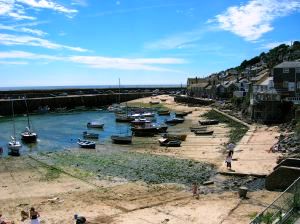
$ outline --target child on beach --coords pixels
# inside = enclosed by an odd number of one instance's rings
[[[231,168],[232,156],[229,154],[228,154],[225,161],[226,163],[227,169],[231,170]]]

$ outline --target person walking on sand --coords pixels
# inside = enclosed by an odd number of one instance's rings
[[[232,157],[234,152],[235,144],[231,142],[227,145],[228,153],[228,155]]]
[[[30,217],[31,221],[30,224],[40,224],[39,219],[38,219],[40,216],[38,212],[36,211],[34,207],[31,207],[30,212]]]
[[[198,192],[198,187],[196,182],[194,182],[192,186],[192,190],[193,196],[197,196]]]
[[[228,154],[225,161],[226,163],[227,169],[230,170],[231,170],[231,168],[232,156],[229,154]]]

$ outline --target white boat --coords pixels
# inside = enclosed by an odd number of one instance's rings
[[[12,103],[12,111],[13,127],[13,136],[11,136],[11,141],[8,142],[9,155],[10,154],[14,156],[19,156],[20,154],[20,152],[19,151],[22,146],[20,142],[16,140],[15,122],[14,118],[14,115],[13,100]]]
[[[20,151],[19,153],[21,147],[22,147],[21,143],[19,141],[15,141],[17,140],[12,136],[11,135],[11,140],[12,141],[8,142],[8,149],[10,150],[9,153],[11,155],[16,156],[20,155]]]
[[[21,133],[21,138],[23,142],[28,143],[35,143],[37,140],[37,134],[31,130],[30,118],[29,117],[28,107],[27,102],[25,97],[25,103],[27,111],[27,127],[26,127],[24,132]]]
[[[94,149],[96,148],[96,143],[93,141],[84,140],[78,139],[77,143],[81,148]]]
[[[154,117],[155,115],[155,113],[150,112],[146,112],[141,115],[144,117]]]
[[[104,124],[99,122],[93,121],[95,122],[88,122],[87,124],[87,128],[103,128],[104,126]]]

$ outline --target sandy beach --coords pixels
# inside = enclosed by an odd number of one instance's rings
[[[54,178],[55,172],[45,165],[46,161],[39,162],[39,157],[34,156],[30,157],[26,156],[17,158],[1,158],[0,175],[0,211],[6,219],[15,221],[15,223],[29,223],[29,220],[21,221],[20,211],[26,211],[33,206],[38,210],[41,216],[41,223],[58,224],[68,224],[74,222],[73,218],[74,214],[84,215],[90,223],[104,223],[155,224],[166,223],[171,224],[188,223],[195,224],[248,223],[260,211],[275,199],[278,193],[261,190],[248,193],[248,199],[244,200],[240,199],[236,191],[226,190],[214,192],[208,189],[214,189],[214,185],[200,193],[199,199],[192,197],[191,186],[185,186],[178,184],[147,184],[141,181],[133,182],[113,179],[107,180],[102,180],[92,175],[86,174],[78,176],[68,170]],[[156,155],[165,155],[176,158],[211,163],[216,167],[216,172],[227,172],[224,161],[225,157],[224,150],[229,139],[228,134],[230,128],[225,124],[221,123],[213,127],[215,133],[211,136],[195,136],[188,127],[197,125],[201,115],[210,110],[210,107],[191,107],[175,103],[172,96],[163,95],[140,99],[128,102],[128,104],[149,103],[150,101],[164,99],[163,105],[173,111],[192,111],[192,113],[186,116],[184,123],[171,127],[170,130],[174,132],[187,133],[187,138],[180,148],[170,148],[160,147],[157,143],[158,137],[148,139],[148,144],[133,144],[129,151],[141,153],[150,153]],[[278,154],[267,152],[276,141],[276,137],[280,134],[277,127],[269,127],[261,125],[251,125],[248,131],[235,148],[232,167],[236,173],[265,175],[269,174],[275,165]],[[216,181],[225,177],[217,175]],[[96,147],[106,147],[101,145]]]

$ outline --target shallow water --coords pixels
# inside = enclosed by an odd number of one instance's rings
[[[33,129],[38,135],[38,142],[34,144],[23,144],[21,151],[21,154],[25,154],[35,152],[41,152],[58,151],[75,148],[79,148],[76,143],[78,138],[82,138],[82,132],[85,131],[99,133],[99,139],[96,144],[111,144],[110,136],[116,134],[131,134],[129,123],[119,123],[115,122],[115,114],[104,110],[102,111],[82,111],[65,114],[53,113],[38,115],[31,115],[30,119]],[[0,118],[0,147],[3,147],[4,151],[3,155],[7,155],[7,144],[10,140],[10,136],[13,135],[13,125],[12,118]],[[20,116],[15,117],[16,131],[16,136],[19,141],[20,139],[20,135],[27,125],[27,116]],[[104,123],[104,129],[87,129],[86,124],[91,121],[98,121]],[[156,116],[157,122],[155,123],[162,123],[169,116]]]

